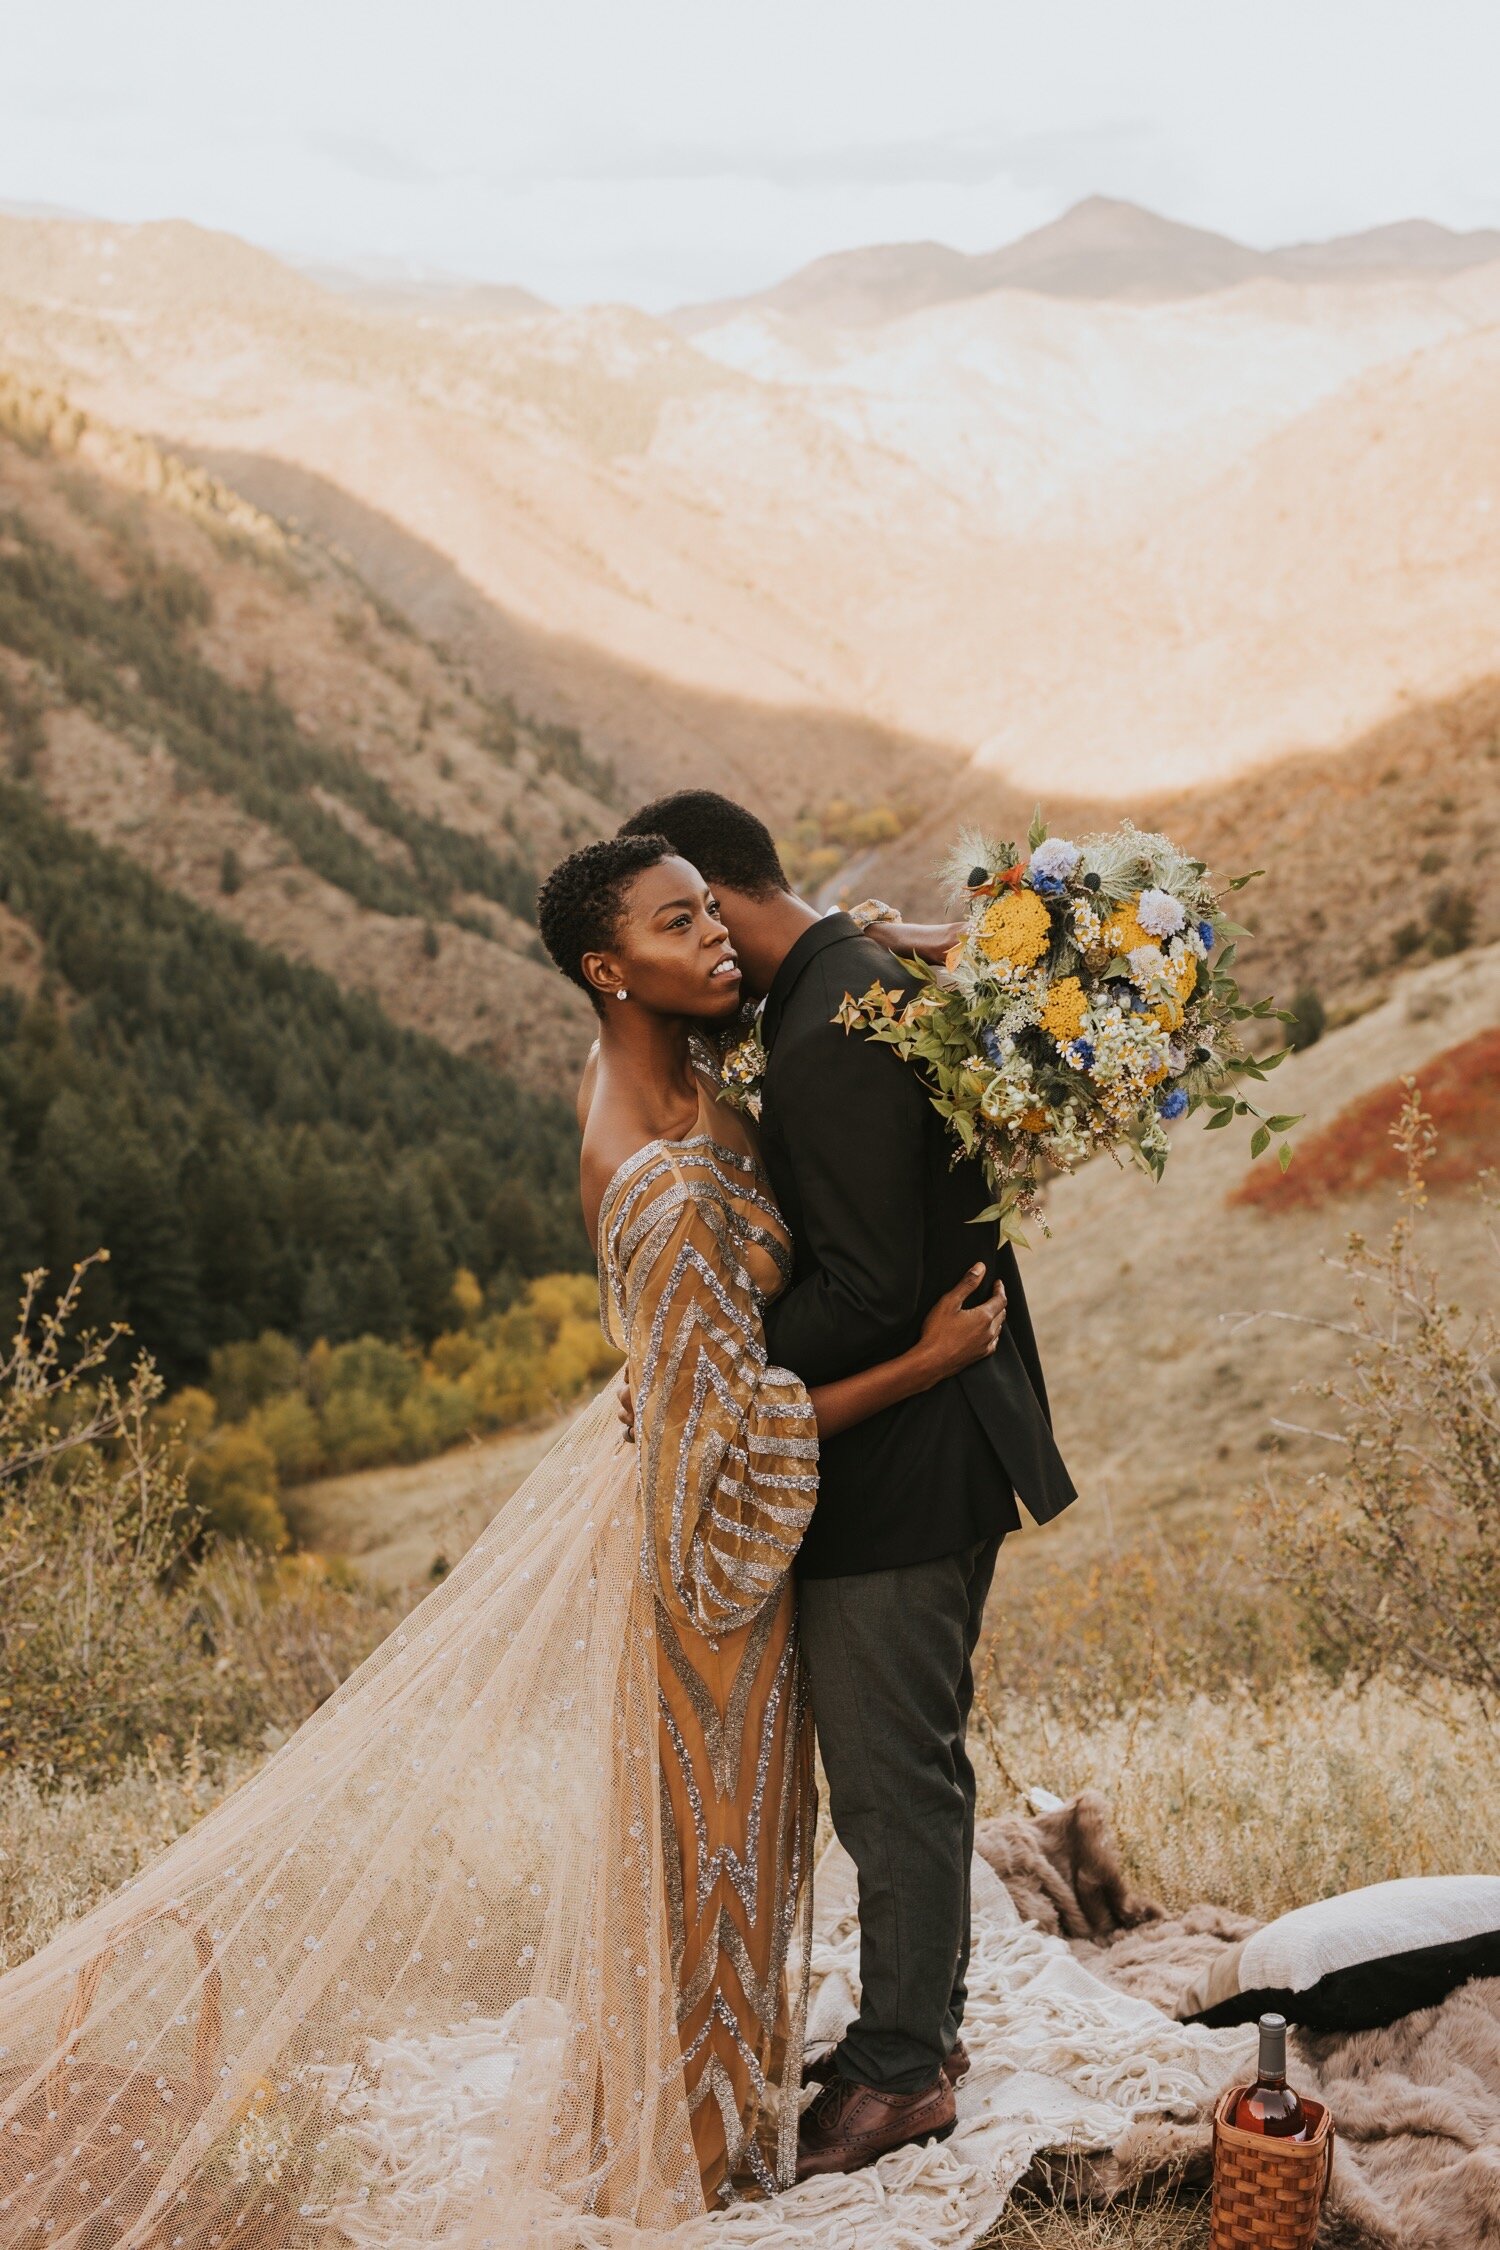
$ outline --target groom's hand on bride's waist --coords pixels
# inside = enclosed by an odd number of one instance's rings
[[[625,1442],[633,1443],[635,1439],[635,1420],[633,1398],[628,1367],[621,1370],[616,1392],[618,1417],[622,1425]]]

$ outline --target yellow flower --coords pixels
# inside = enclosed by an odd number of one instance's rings
[[[1192,954],[1184,952],[1173,965],[1179,998],[1184,1002],[1191,996],[1197,977],[1197,960]]]
[[[1042,1133],[1048,1129],[1050,1119],[1046,1110],[1040,1107],[1031,1107],[1020,1115],[1018,1122],[1022,1130],[1035,1134]]]
[[[1086,1014],[1086,1003],[1080,982],[1075,976],[1068,976],[1054,983],[1040,1014],[1041,1027],[1061,1046],[1078,1037],[1082,1030]]]
[[[1173,1031],[1181,1027],[1184,1019],[1184,1010],[1182,1004],[1177,999],[1170,999],[1156,1005],[1150,1011],[1155,1020],[1166,1030]]]
[[[1047,949],[1052,932],[1047,906],[1035,892],[1025,889],[1006,893],[991,904],[980,921],[977,942],[982,953],[993,962],[1008,961],[1025,966],[1033,965]]]
[[[1126,955],[1142,946],[1156,947],[1159,941],[1141,926],[1136,914],[1136,900],[1132,899],[1113,907],[1104,931],[1105,940],[1117,955]]]

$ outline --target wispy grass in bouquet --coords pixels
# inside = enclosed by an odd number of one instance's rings
[[[955,888],[967,899],[967,927],[940,969],[908,963],[922,985],[914,994],[876,984],[839,1011],[844,1027],[890,1045],[921,1070],[961,1152],[981,1157],[995,1199],[983,1218],[997,1222],[1003,1237],[1024,1240],[1020,1221],[1031,1216],[1046,1230],[1038,1193],[1048,1172],[1070,1172],[1103,1149],[1160,1177],[1169,1155],[1169,1125],[1201,1109],[1211,1130],[1253,1118],[1252,1158],[1299,1121],[1291,1115],[1263,1116],[1243,1090],[1283,1061],[1286,1050],[1256,1058],[1242,1043],[1241,1024],[1277,1014],[1270,998],[1247,1004],[1232,974],[1237,940],[1250,933],[1226,914],[1222,899],[1255,878],[1241,875],[1217,890],[1205,866],[1164,837],[1126,824],[1078,843],[1049,835],[1038,811],[1025,850],[965,831],[949,866]],[[1284,1170],[1292,1152],[1284,1139],[1278,1155]]]

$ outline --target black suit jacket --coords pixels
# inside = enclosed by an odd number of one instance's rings
[[[841,914],[808,928],[774,978],[761,1023],[767,1056],[760,1135],[766,1167],[794,1241],[792,1285],[766,1311],[769,1356],[811,1384],[833,1381],[898,1354],[917,1340],[925,1313],[979,1256],[987,1259],[986,1292],[998,1272],[1007,1288],[1008,1316],[996,1354],[827,1442],[821,1449],[819,1498],[798,1561],[803,1577],[852,1575],[934,1559],[1020,1525],[1016,1494],[1039,1522],[1054,1518],[1076,1494],[1051,1432],[1040,1363],[1013,1249],[997,1245],[993,1226],[970,1223],[991,1199],[979,1161],[952,1162],[953,1141],[912,1064],[858,1032],[847,1034],[832,1020],[846,994],[862,995],[873,982],[910,987],[915,980]]]

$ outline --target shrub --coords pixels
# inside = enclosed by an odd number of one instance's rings
[[[285,1394],[256,1409],[250,1419],[250,1426],[271,1452],[279,1479],[289,1483],[301,1482],[315,1474],[323,1458],[324,1441],[318,1419],[307,1399],[299,1393]]]
[[[1434,955],[1440,957],[1467,950],[1473,940],[1476,918],[1476,905],[1468,889],[1445,886],[1433,895],[1428,908],[1429,948]]]
[[[1294,1049],[1306,1049],[1317,1043],[1326,1028],[1326,1011],[1320,994],[1311,986],[1303,986],[1295,995],[1289,1012],[1291,1019],[1287,1032],[1287,1044]]]
[[[114,1769],[159,1732],[182,1738],[182,1713],[200,1703],[201,1670],[171,1599],[158,1590],[167,1573],[184,1562],[197,1527],[181,1480],[154,1417],[162,1385],[147,1362],[140,1360],[123,1386],[103,1371],[116,1332],[69,1338],[88,1268],[78,1268],[51,1312],[40,1309],[41,1274],[28,1276],[13,1342],[0,1370],[0,1756],[60,1771]]]
[[[297,1389],[301,1373],[301,1359],[294,1345],[272,1330],[264,1330],[256,1340],[223,1345],[210,1354],[208,1386],[219,1414],[226,1421],[239,1421],[268,1401]]]
[[[78,1333],[75,1321],[88,1268],[79,1268],[51,1310],[41,1309],[42,1275],[28,1276],[14,1339],[0,1362],[0,1762],[30,1768],[33,1787],[51,1790],[76,1777],[91,1787],[123,1773],[156,1746],[169,1756],[215,1751],[297,1725],[383,1636],[393,1618],[389,1606],[313,1556],[267,1561],[265,1542],[285,1538],[285,1526],[266,1495],[270,1451],[249,1429],[217,1429],[208,1393],[188,1392],[163,1411],[159,1377],[143,1356],[121,1383],[105,1367],[120,1332]],[[191,1500],[195,1483],[209,1494],[226,1527],[216,1538]],[[262,1543],[260,1552],[227,1537],[238,1528]]]
[[[288,1545],[289,1533],[279,1505],[278,1463],[265,1439],[248,1425],[213,1430],[192,1456],[187,1474],[187,1494],[207,1530],[223,1538],[275,1552]]]
[[[1500,1712],[1500,1323],[1491,1313],[1467,1316],[1445,1297],[1437,1274],[1421,1255],[1419,1229],[1437,1137],[1412,1079],[1391,1136],[1404,1164],[1403,1207],[1383,1247],[1352,1234],[1339,1264],[1351,1282],[1350,1352],[1345,1373],[1317,1389],[1341,1411],[1342,1471],[1316,1480],[1317,1505],[1282,1498],[1269,1547],[1322,1644],[1362,1675],[1384,1672],[1410,1688],[1442,1683],[1472,1693],[1492,1724]]]

